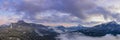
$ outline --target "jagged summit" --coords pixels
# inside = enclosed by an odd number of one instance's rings
[[[40,26],[43,27],[41,26],[45,27],[45,25],[33,23],[28,23],[23,20],[20,20],[16,23],[11,23],[14,25],[22,25],[26,26],[24,25],[29,26]]]
[[[25,21],[21,20],[20,20],[16,23],[27,23]]]
[[[111,21],[111,22],[100,24],[93,27],[116,27],[120,26],[120,24],[119,24],[115,21]]]
[[[30,24],[25,22],[26,21],[20,20],[19,20],[19,21],[15,23],[11,23],[11,25],[20,25],[25,24],[23,25]]]
[[[110,21],[112,22],[108,22],[107,24],[119,24],[115,21]]]

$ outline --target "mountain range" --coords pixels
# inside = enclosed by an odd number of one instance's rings
[[[116,36],[120,34],[120,24],[119,24],[114,21],[106,23],[105,23],[98,25],[97,25],[93,27],[89,27],[79,26],[81,25],[77,26],[69,27],[59,26],[53,27],[47,26],[40,24],[31,23],[27,23],[21,20],[21,21],[16,22],[18,23],[11,23],[11,25],[4,25],[0,26],[0,40],[61,40],[55,37],[59,36],[58,35],[66,33],[82,33],[84,35],[94,37],[100,37],[104,36],[108,34],[110,34],[114,36]]]

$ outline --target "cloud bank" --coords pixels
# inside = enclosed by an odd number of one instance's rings
[[[105,36],[101,37],[92,37],[86,36],[82,34],[77,33],[71,34],[67,33],[69,34],[62,34],[56,38],[59,38],[61,40],[119,40],[120,38],[120,36],[113,36],[109,34]]]

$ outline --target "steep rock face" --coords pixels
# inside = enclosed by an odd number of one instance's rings
[[[58,33],[55,32],[50,30],[49,28],[48,30],[48,27],[43,25],[30,23],[25,23],[24,21],[20,21],[16,23],[12,23],[9,27],[1,28],[0,29],[0,40],[56,40],[56,38],[54,37],[56,37]]]

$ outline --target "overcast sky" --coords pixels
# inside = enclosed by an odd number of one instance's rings
[[[68,25],[66,26],[73,25],[78,25],[76,24],[86,25],[91,26],[89,25],[94,25],[102,23],[110,22],[111,21],[115,21],[120,22],[120,0],[0,0],[0,23],[1,25],[4,24],[15,22],[17,22],[19,20],[23,20],[27,22],[38,23],[40,23],[48,25]]]

